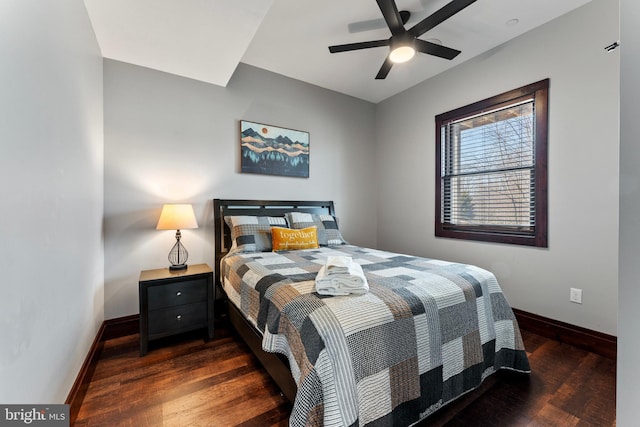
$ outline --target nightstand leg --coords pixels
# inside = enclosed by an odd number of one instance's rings
[[[208,289],[208,293],[207,297],[208,301],[207,308],[208,323],[207,321],[208,329],[208,336],[209,340],[214,340],[214,314],[215,314],[214,310],[216,290],[215,289],[215,284],[213,281],[213,275],[211,275],[211,280],[207,283]]]

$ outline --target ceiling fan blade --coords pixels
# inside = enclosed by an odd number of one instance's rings
[[[376,79],[385,79],[388,74],[393,66],[393,62],[387,57],[375,78]]]
[[[441,23],[456,14],[476,1],[477,0],[454,0],[449,3],[426,18],[419,22],[407,31],[414,36],[418,37]]]
[[[352,43],[339,45],[329,46],[329,52],[334,53],[350,51],[371,48],[384,46],[388,46],[390,42],[388,38],[383,40],[379,40],[363,42]]]
[[[377,0],[379,7],[392,34],[393,35],[398,35],[402,34],[406,32],[399,12],[397,8],[394,0]]]
[[[440,57],[446,59],[450,60],[454,58],[461,53],[461,51],[436,44],[420,39],[416,39],[414,43],[415,48],[420,52]]]

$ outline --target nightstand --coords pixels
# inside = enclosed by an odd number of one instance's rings
[[[214,336],[214,307],[215,291],[213,283],[213,272],[207,264],[188,265],[186,270],[171,271],[167,268],[141,271],[139,281],[140,333],[140,356],[147,354],[148,341],[197,329],[207,328],[207,337],[211,340]]]

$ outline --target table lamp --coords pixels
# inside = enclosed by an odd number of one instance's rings
[[[188,252],[180,241],[181,239],[181,229],[193,229],[198,227],[194,212],[191,204],[164,204],[162,211],[156,227],[157,230],[176,230],[176,242],[169,253],[168,258],[171,264],[168,270],[180,270],[188,268],[186,262],[188,258]]]

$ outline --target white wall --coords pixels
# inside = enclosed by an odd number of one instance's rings
[[[76,377],[103,318],[103,273],[102,222],[103,193],[102,60],[83,2],[79,0],[3,0],[0,4],[0,80],[2,87],[0,98],[0,137],[2,152],[0,159],[2,208],[0,214],[2,248],[0,252],[1,289],[0,306],[0,403],[63,403]]]
[[[378,244],[384,249],[475,264],[493,271],[497,276],[511,304],[519,309],[609,334],[616,334],[617,311],[618,197],[618,112],[619,52],[605,53],[604,47],[618,39],[618,2],[614,0],[594,0],[589,4],[379,104],[376,119],[378,187]],[[435,156],[435,115],[542,79],[550,77],[549,170],[549,249],[544,249],[439,238],[434,238]],[[583,288],[583,305],[569,303],[569,287]]]
[[[182,231],[182,241],[189,252],[189,263],[207,263],[213,267],[213,198],[317,200],[333,199],[345,238],[354,243],[369,246],[376,246],[376,196],[374,184],[374,127],[375,108],[373,104],[313,86],[246,65],[240,64],[228,86],[224,88],[111,60],[105,60],[105,313],[107,319],[138,313],[138,279],[140,270],[168,267],[167,255],[175,240],[175,232],[154,230],[163,203],[176,202],[193,203],[200,229]],[[310,132],[310,179],[240,174],[239,123],[243,119]]]
[[[637,366],[638,356],[640,352],[640,315],[638,315],[638,303],[640,303],[640,171],[640,122],[637,115],[640,110],[640,29],[638,25],[640,21],[640,3],[636,0],[622,0],[620,4],[621,26],[621,63],[620,136],[620,248],[619,271],[619,314],[617,374],[617,425],[621,427],[634,426],[638,424],[638,402],[640,402],[640,371]]]

